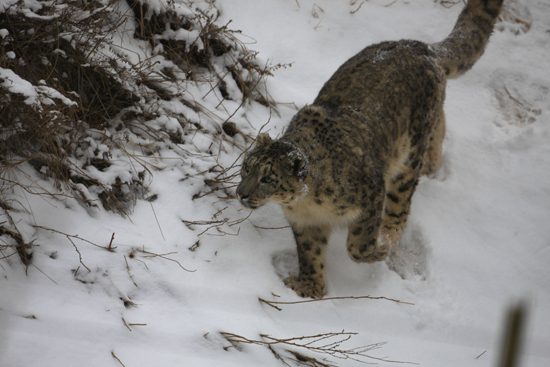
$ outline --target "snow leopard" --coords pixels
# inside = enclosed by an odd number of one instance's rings
[[[297,247],[299,274],[285,279],[284,283],[302,297],[322,298],[326,293],[326,265],[325,256],[332,229],[339,226],[349,229],[346,245],[350,260],[361,263],[372,263],[384,260],[396,245],[407,224],[413,194],[421,174],[430,175],[440,169],[445,131],[444,99],[447,79],[457,78],[471,68],[484,51],[502,6],[502,0],[469,0],[461,12],[452,32],[442,42],[429,44],[413,40],[387,41],[367,47],[344,63],[323,86],[313,103],[302,108],[292,119],[285,133],[276,141],[266,134],[260,134],[242,164],[241,181],[236,190],[237,196],[244,207],[255,209],[269,202],[280,204],[293,232]]]

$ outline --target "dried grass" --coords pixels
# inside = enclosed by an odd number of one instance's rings
[[[144,0],[37,1],[31,12],[25,1],[21,0],[8,8],[0,10],[0,23],[9,33],[0,40],[0,148],[0,199],[2,212],[9,215],[16,190],[57,198],[75,198],[85,207],[106,209],[125,216],[129,215],[136,200],[142,199],[147,191],[146,182],[151,179],[159,151],[167,147],[177,152],[185,162],[193,156],[185,147],[198,132],[211,136],[216,148],[198,153],[215,155],[223,150],[224,143],[246,150],[233,139],[238,136],[251,143],[253,138],[241,132],[231,118],[222,119],[199,102],[206,95],[192,96],[186,90],[187,85],[207,85],[210,93],[220,96],[219,107],[227,100],[233,100],[242,105],[255,101],[271,108],[275,106],[265,88],[265,78],[272,75],[272,70],[286,65],[268,67],[257,62],[255,52],[250,50],[236,37],[240,32],[218,24],[218,14],[212,1],[206,1],[202,10],[187,2],[172,3],[161,11],[150,9]],[[130,62],[130,51],[122,49],[113,39],[127,30],[130,23],[136,25],[133,37],[151,45],[156,56],[172,62],[171,66],[160,70],[152,59]],[[13,253],[6,250],[13,247],[27,266],[30,261],[31,242],[26,244],[14,223],[6,220],[0,231],[2,258],[9,258]],[[226,198],[231,196],[227,190],[234,175],[227,175],[228,169],[214,167],[220,174],[205,184],[213,189],[204,193],[225,192]],[[164,103],[176,98],[202,119],[210,121],[208,126],[181,113],[164,109]],[[43,182],[51,182],[52,189],[46,189],[49,185],[27,185],[18,180],[30,164]],[[198,37],[190,44],[173,35],[180,31],[198,31]],[[179,122],[179,128],[166,128],[155,121],[161,116],[168,116]],[[99,178],[101,172],[115,172],[115,178],[108,182]],[[227,86],[229,81],[238,87],[239,94]],[[22,83],[29,89],[24,91],[14,87]],[[17,205],[30,212],[33,208]]]
[[[386,343],[379,343],[347,349],[341,346],[358,333],[341,331],[305,336],[285,338],[278,338],[265,334],[261,334],[259,339],[251,339],[237,334],[225,332],[220,333],[231,345],[223,349],[237,348],[239,351],[242,344],[257,345],[267,347],[274,355],[277,359],[281,360],[284,365],[291,366],[291,362],[295,365],[315,367],[323,367],[336,366],[328,357],[344,360],[350,360],[361,363],[368,364],[375,364],[370,361],[417,365],[415,363],[389,360],[384,358],[380,358],[369,355],[368,352],[381,348]]]

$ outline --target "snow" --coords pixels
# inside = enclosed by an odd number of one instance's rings
[[[39,102],[49,105],[54,103],[51,99],[44,96],[48,95],[54,98],[59,99],[64,102],[68,106],[75,105],[76,103],[63,96],[62,94],[55,90],[46,86],[40,86],[36,87],[26,80],[22,78],[11,70],[9,69],[0,68],[0,85],[11,91],[9,92],[22,94],[27,97],[24,103],[31,104],[39,104]],[[9,58],[13,58],[13,52],[8,52],[7,55]]]
[[[98,208],[84,208],[71,198],[52,199],[16,189],[13,216],[26,242],[35,241],[33,264],[27,269],[15,256],[0,261],[0,359],[3,367],[87,366],[283,366],[267,347],[244,344],[235,349],[219,332],[235,333],[257,341],[262,333],[282,338],[343,331],[358,333],[342,346],[346,348],[385,342],[380,348],[367,353],[375,357],[417,363],[422,366],[494,366],[498,360],[506,310],[521,299],[529,307],[521,366],[537,367],[550,366],[550,186],[550,75],[547,67],[550,56],[548,25],[550,6],[544,2],[516,1],[531,8],[530,30],[518,33],[518,24],[501,23],[482,58],[465,76],[448,82],[446,105],[447,131],[442,169],[432,178],[423,178],[414,196],[409,226],[403,236],[401,256],[394,264],[355,264],[345,252],[345,233],[339,230],[332,237],[327,258],[328,297],[360,296],[387,297],[415,305],[382,300],[342,299],[281,306],[282,312],[258,301],[301,301],[281,280],[298,269],[294,241],[280,208],[272,206],[262,207],[250,215],[234,200],[222,200],[212,195],[192,199],[209,191],[199,173],[214,165],[212,158],[197,155],[185,163],[168,149],[157,154],[159,161],[148,188],[151,201],[138,200],[128,219]],[[432,0],[405,1],[373,0],[361,4],[328,0],[262,1],[253,6],[246,0],[226,0],[216,3],[221,15],[218,22],[243,31],[242,41],[272,65],[292,63],[292,67],[278,69],[266,88],[278,104],[278,115],[255,103],[237,112],[231,119],[239,126],[268,130],[273,138],[283,130],[297,109],[314,99],[320,88],[341,63],[368,44],[385,40],[407,38],[437,43],[451,31],[462,4],[447,9]],[[47,87],[36,88],[9,70],[0,68],[0,83],[27,95],[30,103],[48,94]],[[13,179],[54,191],[51,183],[29,168]],[[240,151],[227,145],[218,163],[228,166],[238,158]],[[230,117],[236,109],[216,109],[219,101],[210,96],[202,101],[222,116]],[[212,144],[206,136],[197,135],[193,143],[205,150]],[[360,365],[356,361],[328,358],[340,367]],[[178,125],[169,117],[158,117],[158,123],[168,128]],[[152,12],[161,10],[165,2],[147,1]],[[108,182],[113,172],[92,172]],[[176,100],[168,103],[178,110],[189,109]],[[402,364],[369,360],[388,367]]]

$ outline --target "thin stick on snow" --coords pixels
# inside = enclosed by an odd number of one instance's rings
[[[113,248],[112,245],[115,237],[115,233],[113,233],[109,244],[107,249],[111,252],[113,252],[116,247]]]
[[[90,241],[83,238],[79,237],[79,235],[71,235],[58,230],[57,230],[47,227],[36,225],[32,227],[42,229],[56,233],[61,234],[67,237],[68,238],[73,238],[78,239],[84,242],[86,242],[94,246],[105,249],[109,249],[107,247],[98,245]]]
[[[414,305],[414,303],[406,302],[395,299],[384,297],[359,296],[358,296],[349,296],[345,297],[331,297],[319,299],[315,299],[299,301],[292,302],[274,301],[267,301],[259,297],[259,301],[268,305],[280,311],[283,310],[279,307],[274,305],[287,305],[307,303],[314,302],[326,301],[331,300],[354,299],[363,299],[382,300],[386,300],[401,304]]]
[[[175,253],[177,252],[172,252],[164,254],[158,254],[147,251],[143,249],[141,250],[137,250],[149,256],[144,256],[146,257],[159,257],[163,259],[171,261],[176,263],[184,270],[188,272],[194,272],[197,270],[190,270],[183,267],[179,261],[167,257],[165,256],[170,255]]]
[[[159,222],[155,211],[153,205],[151,201],[150,204],[156,221],[161,234],[164,241],[166,241],[166,240],[163,233],[162,229]]]
[[[486,349],[485,351],[481,353],[481,354],[476,357],[476,359],[478,359],[488,351]]]
[[[89,268],[84,264],[82,260],[82,256],[76,245],[68,235],[67,237],[70,242],[71,242],[79,256],[80,263],[90,272],[91,272],[90,268]]]
[[[251,222],[253,226],[257,229],[272,230],[277,230],[291,228],[291,226],[290,225],[279,227],[264,227],[256,225]]]
[[[111,352],[112,356],[124,367],[126,367],[121,361],[114,353],[115,352]]]
[[[147,326],[147,324],[141,323],[131,323],[128,325],[133,326]]]
[[[520,101],[513,97],[506,87],[504,87],[504,89],[508,95],[511,99],[522,107],[525,108],[524,104],[520,102]]]
[[[349,12],[352,14],[354,14],[359,11],[362,6],[365,2],[364,0],[362,3],[361,1],[361,3],[356,10],[352,11]],[[355,4],[350,4],[353,5]]]
[[[45,276],[49,279],[55,284],[58,285],[58,283],[56,282],[50,277],[45,273],[38,267],[35,264],[31,263],[32,264],[29,264],[33,266]]]
[[[124,318],[122,318],[122,320],[125,326],[127,327],[130,332],[132,332],[132,330]]]
[[[127,267],[127,271],[130,278],[135,286],[138,287],[138,286],[133,278],[133,276],[130,272],[129,264],[128,263],[127,258],[128,257],[124,256]]]

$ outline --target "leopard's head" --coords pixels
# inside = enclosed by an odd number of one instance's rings
[[[242,180],[237,189],[237,195],[241,203],[247,208],[255,209],[268,202],[273,202],[283,205],[290,205],[300,199],[307,194],[307,186],[304,182],[308,173],[308,165],[307,158],[300,149],[288,142],[274,141],[266,134],[260,134],[256,141],[256,147],[245,159],[242,166],[241,175]]]

